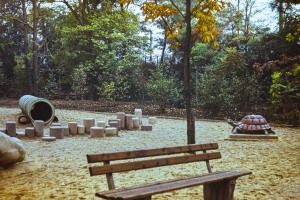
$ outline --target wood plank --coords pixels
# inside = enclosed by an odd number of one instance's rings
[[[130,151],[116,152],[111,153],[95,154],[88,154],[87,157],[88,163],[93,163],[106,161],[110,161],[128,159],[146,157],[163,155],[167,155],[179,153],[192,153],[198,151],[209,150],[218,149],[218,143],[208,143],[204,144],[194,144],[182,146],[171,147],[152,149],[147,149]]]
[[[112,164],[108,165],[98,166],[93,166],[89,167],[90,174],[91,176],[107,174],[108,173],[123,172],[133,170],[145,169],[149,168],[165,166],[169,165],[173,165],[187,163],[199,161],[204,161],[213,159],[217,159],[221,158],[221,156],[220,152],[212,152],[210,153],[197,154],[193,154],[178,156],[170,157],[166,158],[162,158],[146,160],[129,162]]]
[[[126,188],[96,193],[96,196],[107,199],[137,199],[150,196],[157,194],[163,193],[185,188],[197,186],[210,183],[233,179],[237,179],[238,177],[251,174],[251,172],[215,172],[217,173],[212,173],[204,175],[196,176],[187,178],[179,179],[151,184],[140,186],[130,188]]]
[[[106,176],[108,186],[109,190],[115,189],[114,179],[113,178],[113,174],[111,173],[107,173]],[[104,165],[110,165],[110,162],[109,161],[105,161],[104,163],[103,161]]]

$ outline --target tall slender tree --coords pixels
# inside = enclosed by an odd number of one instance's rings
[[[38,62],[38,8],[39,0],[32,0],[32,4],[33,22],[33,35],[32,48],[33,56],[32,69],[33,73],[32,74],[33,90],[33,94],[37,96],[38,96],[39,91],[38,90],[38,69],[39,71]]]
[[[22,22],[23,30],[24,50],[24,61],[26,73],[27,80],[29,91],[33,91],[33,86],[31,72],[31,66],[29,58],[29,33],[28,31],[29,25],[27,17],[26,0],[22,0]]]
[[[300,4],[300,1],[298,0],[273,0],[271,3],[271,8],[277,10],[278,14],[278,21],[279,33],[281,33],[282,32],[284,28],[285,16],[287,12],[287,10],[289,10],[291,9],[293,5]]]
[[[190,59],[191,55],[191,49],[196,42],[200,41],[211,44],[217,48],[216,37],[219,33],[215,26],[215,19],[214,14],[222,9],[227,5],[223,0],[211,0],[203,1],[199,0],[195,1],[189,0],[181,1],[169,0],[171,1],[159,0],[150,0],[143,3],[142,9],[143,13],[146,17],[145,20],[153,20],[161,19],[167,28],[166,33],[173,47],[180,49],[183,55],[184,88],[187,125],[187,143],[192,144],[196,142],[195,133],[195,121],[192,109],[191,73]],[[122,4],[133,2],[133,0],[121,0]]]

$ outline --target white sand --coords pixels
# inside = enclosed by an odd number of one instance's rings
[[[22,138],[27,151],[26,160],[8,169],[0,169],[0,199],[7,200],[20,199],[24,200],[47,199],[99,199],[94,197],[95,191],[107,190],[105,176],[90,177],[86,160],[86,154],[93,153],[173,146],[186,144],[186,124],[185,120],[165,119],[159,119],[157,124],[153,125],[153,131],[149,132],[143,131],[119,131],[119,137],[91,138],[87,135],[70,136],[53,142],[44,142],[40,138],[30,139]],[[243,177],[238,179],[235,192],[235,200],[279,200],[300,199],[300,129],[273,126],[273,130],[278,134],[280,140],[270,141],[226,141],[232,128],[224,121],[196,121],[196,133],[197,143],[208,142],[219,142],[222,159],[211,162],[214,171],[227,170],[251,170],[253,175]],[[118,187],[125,186],[146,182],[190,175],[205,171],[205,166],[196,163],[168,167],[151,169],[114,176]],[[83,118],[93,118],[97,120],[108,120],[116,115],[106,115],[88,112],[61,110],[56,110],[56,115],[64,126],[69,122],[76,122],[83,125]],[[153,199],[166,200],[187,200],[202,199],[202,186],[153,196]],[[6,121],[17,120],[21,110],[17,108],[13,109],[0,107],[0,127],[5,127]],[[19,130],[26,126],[18,125]],[[143,121],[148,122],[144,117]]]

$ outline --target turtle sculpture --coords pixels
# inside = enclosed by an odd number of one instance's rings
[[[275,134],[275,132],[271,130],[271,128],[265,118],[260,115],[255,115],[251,114],[253,115],[247,115],[240,120],[242,121],[236,122],[232,121],[234,120],[228,119],[227,121],[232,127],[233,125],[232,134],[239,134],[237,133],[246,134],[266,134],[264,135],[271,134]]]

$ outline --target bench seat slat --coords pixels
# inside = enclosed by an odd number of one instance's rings
[[[128,159],[146,157],[163,155],[167,155],[179,153],[186,153],[198,151],[209,150],[218,149],[218,143],[208,143],[206,144],[193,144],[186,146],[182,146],[170,147],[154,149],[147,149],[130,151],[118,152],[111,153],[95,154],[88,154],[87,157],[88,163],[94,163],[99,162],[110,161]]]
[[[153,184],[144,185],[130,188],[125,188],[96,193],[96,196],[107,199],[136,199],[153,196],[152,195],[175,190],[180,189],[212,183],[224,180],[235,179],[241,176],[248,175],[252,172],[216,172],[213,173],[185,178],[168,181],[160,182]]]
[[[129,162],[112,164],[108,165],[98,166],[93,166],[89,167],[90,174],[91,176],[107,174],[108,173],[123,172],[133,170],[145,169],[150,168],[163,166],[180,164],[194,162],[199,161],[203,161],[221,158],[221,156],[220,152],[212,152],[210,153],[196,154],[192,154],[173,157],[162,158],[150,160],[144,160]]]

